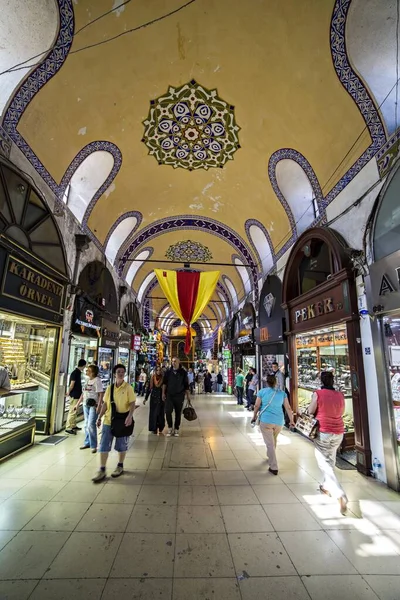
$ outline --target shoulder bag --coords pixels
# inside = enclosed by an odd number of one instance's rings
[[[114,384],[112,384],[110,392],[111,414],[111,432],[114,437],[118,438],[125,437],[129,437],[132,435],[134,428],[134,421],[132,417],[132,423],[129,427],[125,425],[125,421],[128,415],[129,415],[129,411],[124,413],[117,412],[116,407],[114,400]]]
[[[276,389],[275,391],[271,398],[269,402],[264,408],[263,410],[258,412],[255,425],[259,427],[262,414],[268,409],[272,402],[276,394]]]
[[[188,399],[185,407],[182,412],[185,419],[189,421],[193,421],[197,419],[197,415],[195,410],[190,401]]]

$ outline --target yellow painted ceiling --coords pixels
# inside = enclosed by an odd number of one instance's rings
[[[288,219],[269,182],[267,170],[269,157],[280,148],[294,148],[307,158],[315,172],[326,194],[370,143],[369,134],[364,134],[333,179],[329,179],[364,127],[364,122],[356,106],[339,81],[332,64],[329,33],[334,0],[199,0],[170,17],[104,45],[70,55],[57,75],[50,80],[29,105],[18,129],[58,183],[71,161],[84,145],[96,140],[107,140],[116,144],[122,152],[123,164],[114,182],[115,190],[99,199],[89,220],[89,226],[102,243],[110,228],[119,216],[128,211],[137,210],[143,214],[142,229],[156,219],[186,214],[207,216],[225,223],[245,239],[245,219],[256,218],[266,226],[276,250],[289,233]],[[223,169],[189,171],[158,165],[141,141],[150,101],[166,93],[170,85],[177,87],[192,79],[209,89],[216,88],[220,97],[234,106],[241,147]],[[181,0],[133,0],[118,16],[111,14],[76,35],[72,48],[73,52],[156,18],[183,5]],[[110,0],[75,0],[75,32],[112,7]],[[172,235],[174,239],[199,239],[223,262],[231,262],[232,248],[212,235],[181,231]],[[167,234],[145,244],[155,246],[154,257],[162,258],[170,242]],[[152,266],[146,265],[134,280],[135,290]],[[228,273],[240,290],[241,283],[233,267]],[[78,134],[85,127],[86,135]]]

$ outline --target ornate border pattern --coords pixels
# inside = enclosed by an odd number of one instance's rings
[[[80,150],[67,169],[59,186],[17,129],[21,118],[28,105],[40,90],[61,68],[66,60],[72,45],[75,24],[72,0],[57,0],[59,12],[59,27],[57,39],[49,53],[40,65],[29,74],[16,91],[4,115],[2,123],[5,132],[23,153],[56,196],[59,205],[56,209],[64,206],[62,200],[65,190],[75,171],[83,161],[91,152],[100,151],[110,152],[114,158],[114,164],[110,174],[91,200],[84,215],[82,226],[99,249],[103,248],[96,236],[87,228],[87,221],[94,206],[101,195],[106,191],[113,181],[121,166],[122,160],[122,154],[116,145],[107,141],[96,141],[89,144]]]
[[[254,288],[256,287],[258,276],[256,265],[254,259],[248,246],[233,230],[219,222],[207,217],[202,217],[187,215],[173,218],[167,218],[157,221],[143,229],[139,233],[133,240],[120,259],[118,267],[119,274],[122,275],[129,257],[140,245],[156,237],[174,229],[194,230],[201,230],[206,231],[226,241],[242,254],[240,259],[251,266],[252,280]]]

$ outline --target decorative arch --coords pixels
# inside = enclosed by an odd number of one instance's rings
[[[237,293],[235,287],[233,283],[229,277],[225,275],[222,275],[222,278],[230,296],[232,301],[232,305],[235,307],[238,303],[238,298]],[[230,306],[231,310],[232,306]]]
[[[130,211],[120,216],[111,227],[105,239],[103,246],[106,251],[111,239],[116,235],[122,235],[123,241],[119,245],[118,249],[112,262],[114,264],[121,250],[127,242],[129,236],[137,231],[141,224],[143,219],[142,213],[138,211]],[[131,229],[128,231],[120,228],[124,224],[126,225],[126,229]]]
[[[54,44],[44,60],[28,76],[20,85],[11,100],[3,118],[2,125],[7,134],[27,158],[52,191],[58,196],[58,185],[17,129],[19,123],[26,108],[40,90],[60,69],[66,60],[72,44],[74,29],[74,16],[72,4],[72,0],[57,0],[59,12],[59,25],[58,34]]]
[[[91,213],[98,199],[109,189],[122,165],[122,155],[118,147],[111,142],[105,141],[95,141],[90,143],[80,150],[69,165],[62,178],[59,186],[57,186],[56,195],[60,201],[63,197],[68,185],[71,184],[74,175],[87,159],[96,152],[105,152],[109,154],[113,157],[113,164],[108,175],[89,201],[86,207],[81,221],[84,229],[87,229],[87,223]]]
[[[251,283],[251,274],[249,268],[245,267],[242,260],[240,256],[236,254],[232,254],[232,261],[235,265],[236,271],[237,269],[238,274],[243,286],[243,296],[247,296],[251,292],[252,288]],[[257,289],[258,290],[257,283],[256,285]]]
[[[118,272],[122,275],[127,262],[130,255],[144,243],[174,229],[199,230],[206,231],[229,243],[235,250],[241,254],[240,260],[244,261],[251,266],[251,279],[253,287],[258,294],[257,285],[258,273],[254,258],[247,244],[230,228],[215,220],[205,217],[200,218],[196,216],[184,215],[184,216],[173,218],[166,218],[155,222],[140,231],[130,244],[123,254],[118,264]]]
[[[139,302],[143,302],[148,299],[149,292],[147,288],[153,283],[157,284],[158,283],[154,272],[152,270],[145,278],[141,284],[137,292],[137,297]]]
[[[280,188],[277,177],[276,170],[278,163],[283,160],[292,160],[300,166],[308,179],[312,189],[316,204],[316,212],[320,213],[307,225],[311,226],[314,222],[318,221],[324,210],[323,203],[323,194],[319,182],[313,169],[310,164],[304,156],[296,150],[288,148],[284,148],[275,152],[270,158],[268,168],[268,173],[272,188],[287,213],[292,233],[291,244],[298,235],[298,230],[297,226],[301,218],[296,222],[293,209],[287,197],[285,197]]]
[[[145,261],[153,254],[154,250],[152,247],[145,247],[139,252],[131,262],[131,264],[126,274],[125,279],[129,286],[132,286],[134,280],[137,274]]]
[[[267,274],[268,271],[274,266],[275,262],[275,254],[274,249],[270,235],[268,231],[261,222],[255,219],[248,219],[245,223],[245,230],[249,241],[255,253],[259,260],[259,264],[262,269],[263,274]],[[266,244],[270,250],[270,254],[272,261],[270,268],[265,259],[265,251],[263,252],[260,244],[258,240],[254,239],[254,234],[253,236],[250,229],[257,227],[260,232],[264,235]]]

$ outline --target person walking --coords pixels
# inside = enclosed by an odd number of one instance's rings
[[[284,418],[282,410],[283,405],[289,416],[291,426],[294,426],[293,412],[290,406],[286,395],[284,391],[278,389],[275,375],[267,375],[267,387],[259,390],[256,399],[252,423],[255,423],[259,412],[260,412],[260,429],[266,446],[269,465],[269,471],[274,475],[278,475],[278,465],[276,453],[277,438],[283,426]]]
[[[223,377],[221,372],[219,371],[217,375],[217,392],[220,393],[223,391]]]
[[[121,364],[117,364],[113,370],[115,379],[115,383],[108,386],[104,395],[104,400],[97,421],[97,427],[101,427],[102,417],[104,416],[99,450],[100,458],[100,469],[92,481],[97,484],[106,478],[106,466],[109,454],[111,450],[113,440],[115,439],[114,448],[118,453],[118,465],[110,476],[114,478],[118,477],[124,473],[123,465],[128,447],[130,436],[114,437],[112,430],[112,403],[115,403],[115,412],[125,414],[125,426],[128,427],[132,425],[136,399],[132,386],[125,381],[126,367]]]
[[[198,392],[199,394],[203,394],[204,392],[204,372],[200,370],[199,371],[197,376]]]
[[[285,384],[285,377],[280,368],[278,362],[274,361],[272,364],[272,374],[275,375],[277,383],[277,389],[285,392],[287,397],[290,403],[289,394]],[[283,406],[284,422],[285,426],[289,428],[289,420],[286,412]]]
[[[143,367],[140,372],[139,378],[138,381],[138,397],[145,394],[145,387],[147,379],[147,376],[145,371]]]
[[[314,441],[316,459],[323,476],[323,480],[320,486],[320,491],[337,499],[339,503],[341,513],[346,514],[348,500],[344,491],[338,480],[335,472],[336,454],[342,442],[345,429],[344,427],[343,416],[345,408],[345,401],[343,393],[334,389],[334,374],[328,370],[321,372],[321,381],[322,385],[321,389],[313,393],[311,403],[308,408],[308,413],[315,416],[318,420],[319,424],[319,432]]]
[[[164,378],[163,372],[161,366],[158,365],[150,379],[150,400],[149,423],[149,431],[156,435],[158,433],[162,434],[165,427],[165,403],[162,397],[162,386]]]
[[[88,378],[84,385],[82,394],[75,407],[75,413],[78,409],[80,404],[83,403],[83,409],[85,421],[85,438],[83,446],[81,446],[80,450],[91,448],[93,454],[97,452],[97,429],[96,424],[98,411],[101,410],[102,400],[104,395],[102,382],[99,376],[99,367],[95,365],[89,365],[86,371]]]
[[[87,363],[85,359],[80,359],[77,366],[73,371],[70,376],[68,392],[69,400],[70,400],[69,411],[66,424],[65,432],[72,435],[76,435],[76,431],[80,430],[81,428],[77,426],[77,413],[76,406],[82,395],[82,373]]]
[[[163,392],[163,399],[165,403],[166,416],[168,427],[167,437],[173,436],[179,438],[179,430],[181,422],[181,415],[185,396],[190,401],[188,377],[187,372],[180,364],[179,358],[172,358],[172,366],[165,374],[162,388]],[[172,413],[175,411],[175,422],[173,427]]]
[[[194,373],[192,368],[189,368],[188,373],[188,377],[190,393],[192,394],[194,393],[195,379]]]
[[[251,367],[250,372],[252,376],[252,377],[248,386],[247,401],[247,407],[250,411],[254,409],[255,399],[255,395],[258,387],[259,381],[258,376],[255,369]]]
[[[212,377],[209,371],[207,369],[204,376],[204,392],[205,394],[210,393],[211,395],[212,391]]]

